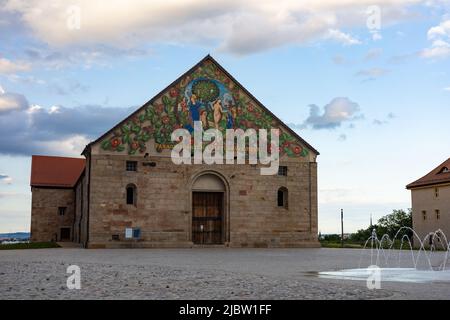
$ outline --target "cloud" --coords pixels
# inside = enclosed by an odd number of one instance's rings
[[[412,59],[412,58],[416,58],[416,57],[421,54],[416,52],[412,52],[414,53],[409,53],[398,55],[393,56],[390,58],[389,58],[388,62],[394,64],[399,64],[404,63]]]
[[[433,41],[430,47],[423,50],[419,53],[420,57],[431,59],[438,59],[445,58],[450,56],[450,19],[442,21],[438,26],[433,27],[428,30],[427,35],[428,40]]]
[[[327,39],[328,39],[334,40],[344,45],[354,45],[361,44],[361,42],[357,39],[348,34],[342,32],[336,29],[330,29],[325,37]]]
[[[68,47],[69,48],[59,47],[52,48],[44,47],[37,47],[37,46],[25,48],[23,51],[24,58],[33,61],[34,65],[50,69],[61,69],[73,66],[78,66],[82,61],[82,66],[86,69],[88,69],[95,65],[96,66],[109,66],[110,64],[108,60],[112,58],[124,58],[131,59],[148,56],[153,54],[153,50],[146,47],[146,44],[139,44],[143,47],[138,48],[114,47],[114,44],[107,45],[103,44],[92,44],[88,46]]]
[[[31,64],[27,62],[17,61],[19,62],[14,62],[9,60],[5,58],[0,58],[0,73],[4,74],[8,74],[13,73],[24,71],[29,71],[31,68]]]
[[[333,99],[330,103],[324,106],[322,114],[318,105],[310,105],[310,116],[304,121],[303,127],[311,127],[314,129],[333,129],[341,126],[342,122],[349,122],[364,118],[360,112],[360,108],[358,104],[345,97],[338,97]]]
[[[373,124],[378,125],[382,125],[388,123],[384,120],[382,120],[374,119],[373,122]]]
[[[428,30],[427,35],[428,39],[434,39],[444,37],[450,37],[450,18],[449,20],[445,20],[441,22],[438,26],[433,27]]]
[[[7,93],[0,85],[0,115],[8,113],[12,111],[23,110],[27,108],[28,106],[28,101],[23,95],[14,93]]]
[[[371,69],[366,69],[358,71],[358,72],[354,75],[358,77],[373,78],[377,78],[387,74],[388,72],[389,74],[389,70],[382,68],[369,68]]]
[[[0,114],[0,153],[12,155],[48,154],[63,155],[79,155],[86,144],[108,130],[132,112],[135,108],[106,108],[96,105],[89,105],[70,108],[59,106],[45,107],[27,104],[25,108],[18,108]],[[17,94],[13,95],[22,96]]]
[[[371,48],[366,54],[364,58],[366,60],[374,60],[378,58],[382,55],[383,51],[383,49],[381,48]]]
[[[397,117],[396,116],[394,113],[391,112],[387,114],[386,119],[382,120],[376,119],[373,120],[373,124],[376,125],[380,126],[383,125],[388,124],[390,120],[391,120]]]
[[[20,21],[20,30],[53,48],[59,48],[79,46],[90,47],[101,45],[108,47],[131,49],[138,48],[147,43],[193,44],[213,46],[222,50],[240,55],[258,52],[281,46],[295,44],[304,44],[311,41],[327,39],[347,44],[356,44],[360,41],[341,31],[350,28],[365,28],[367,19],[366,8],[373,4],[373,0],[329,0],[312,2],[288,0],[217,0],[212,2],[208,0],[158,0],[138,1],[130,6],[129,1],[123,0],[110,1],[106,0],[76,0],[69,3],[79,7],[80,28],[74,28],[70,22],[77,21],[76,10],[68,11],[70,5],[65,1],[53,0],[51,5],[43,6],[41,0],[5,0],[0,13],[7,17],[15,17],[9,22]],[[383,23],[387,24],[409,18],[408,8],[428,0],[381,0],[376,3],[383,8]]]
[[[434,40],[430,48],[425,49],[420,52],[420,56],[424,58],[435,59],[445,58],[450,56],[450,43],[447,42],[442,40]]]
[[[391,113],[388,113],[387,117],[388,119],[392,119],[396,118],[396,115],[394,113],[390,112]]]
[[[341,134],[340,136],[339,134],[338,141],[339,141],[343,142],[347,140],[347,135],[345,134]]]
[[[60,95],[65,95],[81,93],[85,93],[89,91],[90,87],[79,82],[74,80],[66,80],[58,83],[54,83],[49,86],[50,90],[54,93]]]
[[[13,180],[10,176],[4,174],[0,174],[0,182],[7,184],[12,184]]]
[[[450,91],[450,86],[443,89],[445,91]]]
[[[343,65],[347,63],[347,62],[346,58],[340,55],[335,55],[332,59],[333,62],[337,65]]]

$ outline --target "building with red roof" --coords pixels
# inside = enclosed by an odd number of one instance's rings
[[[165,89],[107,132],[85,147],[82,159],[42,156],[33,156],[31,172],[32,204],[31,241],[71,241],[90,248],[164,247],[190,247],[196,245],[218,245],[240,247],[319,247],[317,236],[317,161],[318,151],[280,120],[213,59],[208,55]],[[193,127],[201,125],[203,130],[216,129],[224,135],[227,129],[279,130],[270,138],[272,143],[264,144],[267,152],[280,155],[279,160],[273,160],[274,175],[262,175],[261,171],[270,165],[263,163],[227,164],[219,162],[208,164],[173,163],[171,156],[174,146],[180,141],[173,141],[171,135],[177,129],[185,129],[185,134],[192,134]],[[273,143],[275,136],[280,145]],[[190,144],[187,155],[191,154]]]
[[[411,190],[412,204],[412,210],[413,228],[422,239],[431,232],[434,232],[440,229],[448,236],[450,235],[450,158],[438,166],[422,177],[406,186],[407,189]],[[435,241],[439,241],[437,237]]]
[[[34,155],[32,156],[30,185],[32,192],[31,241],[73,241],[74,237],[75,209],[75,190],[77,183],[83,179],[84,175],[86,159],[80,158],[74,158]]]

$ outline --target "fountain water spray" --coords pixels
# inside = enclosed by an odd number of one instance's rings
[[[412,228],[408,227],[402,227],[397,232],[391,241],[389,234],[385,234],[379,239],[374,228],[371,235],[364,245],[364,249],[368,248],[369,241],[370,243],[370,265],[377,265],[381,267],[393,267],[391,259],[391,256],[397,253],[397,267],[400,267],[401,259],[401,253],[404,252],[403,248],[405,244],[409,245],[409,253],[411,256],[411,263],[410,267],[417,269],[420,267],[419,262],[423,254],[427,267],[431,270],[445,270],[449,256],[450,245],[444,232],[441,229],[428,233],[422,240]],[[437,265],[433,265],[432,260],[438,250],[445,252],[441,262]],[[361,267],[363,255],[367,253],[367,249],[361,252],[359,267]],[[402,231],[410,231],[412,235],[411,239],[406,233],[399,237]],[[417,253],[415,254],[413,244],[418,240]],[[400,243],[399,250],[394,248],[397,238]]]
[[[347,269],[335,271],[318,272],[319,277],[337,279],[370,281],[367,274],[376,269],[383,281],[412,282],[422,283],[429,282],[450,282],[450,268],[447,268],[450,248],[450,244],[444,232],[440,229],[428,233],[421,239],[417,233],[410,227],[401,227],[392,239],[386,233],[379,239],[375,229],[365,243],[360,255],[359,269]],[[362,266],[363,258],[368,256],[367,262],[371,264]],[[405,245],[409,245],[409,250],[404,250]],[[406,262],[407,266],[401,264]]]

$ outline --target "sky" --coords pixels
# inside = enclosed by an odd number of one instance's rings
[[[53,0],[0,0],[0,232],[30,231],[31,190],[29,183],[31,154],[72,156],[79,157],[83,147],[135,110],[209,53],[260,101],[321,153],[318,158],[319,230],[323,233],[339,233],[340,208],[345,210],[344,232],[352,232],[368,226],[372,214],[374,221],[396,209],[405,209],[411,206],[410,194],[404,186],[423,176],[450,156],[448,113],[450,106],[450,0],[335,0],[313,1],[288,0],[212,1],[197,0],[177,1],[75,0],[70,2]]]

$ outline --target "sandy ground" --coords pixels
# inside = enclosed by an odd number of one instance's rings
[[[367,267],[370,263],[367,251],[352,249],[241,249],[216,248],[197,248],[193,249],[128,249],[106,250],[65,249],[9,250],[0,250],[0,299],[450,299],[450,282],[416,283],[382,282],[380,290],[368,290],[365,281],[340,280],[319,278],[315,275],[319,271],[330,271],[350,268]],[[81,272],[81,290],[69,290],[65,284],[69,276],[66,272],[69,265],[79,265]],[[408,263],[408,256],[401,260],[405,267]]]

